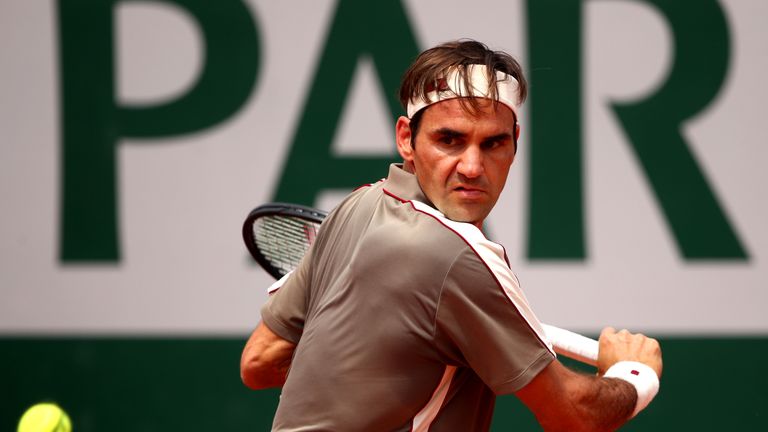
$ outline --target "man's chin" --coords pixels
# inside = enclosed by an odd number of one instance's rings
[[[447,218],[453,221],[458,222],[469,223],[475,225],[482,224],[482,222],[488,214],[486,205],[479,203],[471,203],[463,202],[460,204],[450,203],[453,205],[440,205],[436,203],[436,208]]]

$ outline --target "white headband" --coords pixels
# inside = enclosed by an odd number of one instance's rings
[[[445,80],[441,80],[437,88],[427,93],[425,99],[410,100],[407,107],[408,118],[412,118],[418,111],[432,104],[446,100],[470,96],[464,94],[466,87],[458,69],[454,68],[446,75]],[[507,106],[517,115],[518,95],[519,84],[515,78],[500,71],[496,71],[496,84],[498,101]],[[489,98],[489,90],[490,84],[487,78],[486,65],[468,65],[467,74],[471,82],[474,97],[480,97]]]

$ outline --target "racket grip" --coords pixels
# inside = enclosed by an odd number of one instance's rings
[[[546,324],[542,324],[547,337],[554,347],[556,353],[595,367],[597,366],[597,362],[599,349],[599,343],[595,340],[570,331]]]

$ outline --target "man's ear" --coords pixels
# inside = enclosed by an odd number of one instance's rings
[[[521,133],[521,128],[519,123],[515,123],[514,132],[514,147],[515,145],[514,151],[515,155],[516,155],[518,148],[520,135]]]
[[[396,139],[398,151],[401,156],[406,163],[409,163],[413,161],[412,132],[410,126],[410,119],[401,115],[396,122]]]

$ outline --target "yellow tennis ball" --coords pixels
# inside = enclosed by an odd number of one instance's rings
[[[53,403],[40,403],[29,408],[23,415],[20,420],[17,431],[20,432],[71,432],[71,422],[67,414],[57,405]]]

